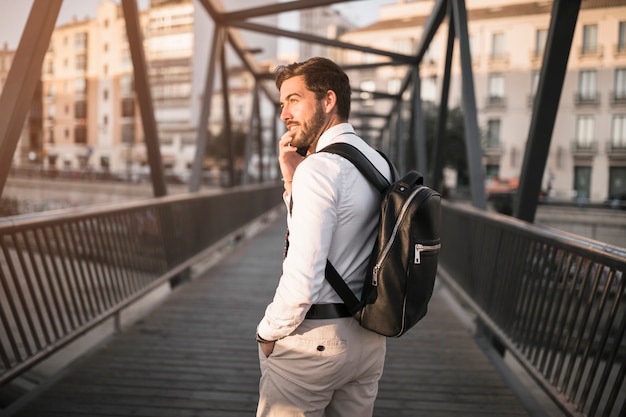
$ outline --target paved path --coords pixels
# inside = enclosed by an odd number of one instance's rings
[[[254,337],[255,327],[273,293],[280,269],[284,225],[281,218],[254,238],[241,244],[217,265],[197,279],[179,287],[149,315],[73,365],[59,378],[14,415],[22,417],[105,417],[125,416],[158,417],[214,416],[218,417],[253,416],[257,401],[257,387],[260,374]],[[439,288],[435,293],[428,316],[406,335],[399,339],[389,339],[387,360],[374,415],[378,417],[424,416],[431,417],[482,417],[529,416],[520,402],[500,376],[446,300],[444,291]]]

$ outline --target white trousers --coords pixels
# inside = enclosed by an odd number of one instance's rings
[[[259,348],[259,357],[262,376],[260,382],[260,397],[256,417],[363,417],[372,416],[374,404],[378,390],[378,383],[383,371],[386,348],[386,338],[363,328],[352,317],[322,320],[306,320],[289,336],[276,342],[273,352],[267,359]]]

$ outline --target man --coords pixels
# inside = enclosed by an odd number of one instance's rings
[[[281,278],[274,297],[257,329],[261,370],[260,395],[257,416],[371,417],[378,388],[378,381],[383,371],[386,343],[385,337],[364,329],[347,311],[340,298],[325,279],[324,272],[328,258],[355,294],[361,294],[368,259],[374,244],[381,195],[349,161],[337,155],[318,151],[331,143],[346,142],[358,148],[389,179],[391,175],[389,166],[379,154],[358,137],[348,122],[351,92],[348,77],[338,65],[326,58],[313,58],[306,61],[276,68],[276,84],[280,92],[281,118],[288,130],[279,140],[279,163],[285,187],[284,200],[289,209],[288,219],[289,241]]]

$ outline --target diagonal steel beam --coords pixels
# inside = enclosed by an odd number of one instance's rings
[[[533,223],[534,219],[554,126],[567,67],[568,60],[579,11],[581,6],[581,0],[556,0],[553,5],[551,20],[533,111],[520,179],[520,184],[514,203],[514,217]]]
[[[204,88],[203,100],[200,117],[198,121],[196,153],[193,163],[191,175],[189,183],[189,192],[197,192],[200,188],[208,132],[207,131],[208,119],[211,112],[214,87],[215,72],[217,64],[218,52],[221,48],[221,44],[224,42],[223,37],[223,31],[220,26],[214,24],[214,29],[210,54]]]
[[[482,152],[480,144],[480,137],[477,116],[476,102],[469,40],[467,12],[465,5],[465,0],[450,0],[452,5],[452,11],[456,35],[459,41],[459,47],[461,60],[462,84],[462,92],[463,106],[465,118],[466,148],[469,172],[472,204],[477,208],[486,209],[486,200],[484,184],[484,174],[482,164]]]
[[[40,79],[43,62],[62,2],[62,0],[35,0],[26,23],[0,98],[0,162],[0,194],[1,196],[11,167],[13,157],[27,116],[36,87]]]
[[[447,12],[447,8],[448,0],[437,0],[432,10],[424,27],[424,29],[420,43],[417,49],[417,61],[421,62],[432,40],[436,34]]]
[[[405,55],[364,46],[333,40],[326,38],[294,31],[289,31],[255,23],[238,21],[236,22],[231,22],[230,25],[237,28],[247,30],[263,33],[276,36],[281,36],[296,39],[307,42],[350,50],[354,50],[375,55],[385,56],[407,64],[413,64],[417,61],[414,56]]]
[[[244,20],[250,18],[276,14],[284,12],[295,11],[312,8],[320,7],[351,1],[353,0],[299,0],[257,7],[225,13],[223,15],[224,22],[227,23],[238,20]]]
[[[149,83],[147,66],[143,46],[143,40],[136,0],[122,0],[122,5],[133,65],[135,90],[138,98],[150,171],[154,197],[166,196],[167,192],[165,183],[157,129]]]
[[[448,9],[448,31],[446,49],[444,72],[442,83],[441,96],[439,107],[439,114],[437,120],[437,131],[433,145],[432,156],[432,187],[441,192],[444,192],[443,174],[443,170],[445,162],[444,151],[447,138],[446,128],[448,116],[448,108],[450,85],[452,61],[453,57],[455,36],[454,27],[452,23],[451,6]]]

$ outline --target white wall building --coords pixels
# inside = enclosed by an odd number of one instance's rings
[[[604,2],[597,0],[584,1],[580,11],[544,177],[544,189],[549,187],[556,196],[570,196],[574,190],[579,198],[601,201],[626,192],[626,1]],[[468,0],[469,29],[479,124],[482,133],[483,161],[487,177],[515,178],[519,177],[530,124],[533,98],[535,93],[550,21],[551,2],[540,2],[524,0]],[[422,34],[423,26],[433,7],[434,0],[420,0],[409,2],[400,0],[395,4],[380,7],[381,19],[370,26],[347,33],[342,40],[365,44],[380,49],[414,53]],[[421,67],[423,100],[438,100],[443,72],[447,26],[446,21],[439,30]],[[394,92],[405,72],[404,68],[384,67],[380,69],[351,74],[351,78],[361,77],[360,83],[380,91]],[[461,106],[461,84],[457,43],[450,97],[450,107]],[[346,54],[347,62],[353,63],[382,58],[365,56],[357,51]]]

